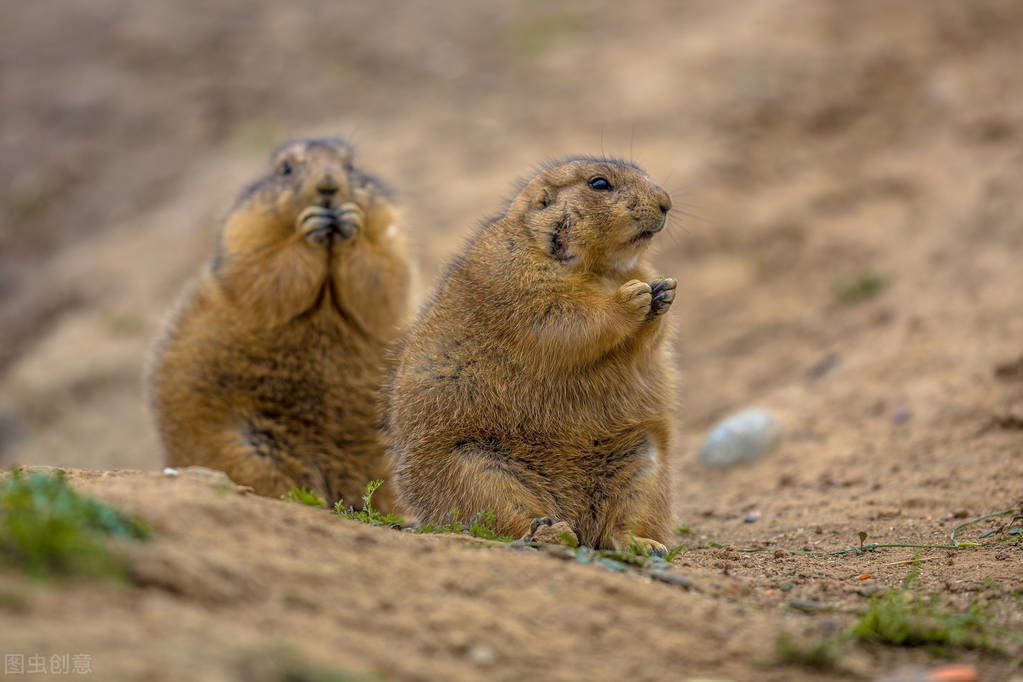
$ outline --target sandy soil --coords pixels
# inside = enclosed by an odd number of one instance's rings
[[[134,586],[38,584],[0,572],[0,608],[4,651],[90,652],[97,679],[282,679],[290,658],[396,679],[682,679],[699,676],[739,680],[872,679],[905,664],[941,662],[924,651],[858,646],[827,673],[772,664],[774,637],[782,630],[810,638],[850,623],[850,613],[808,615],[787,607],[790,599],[813,599],[861,609],[864,586],[896,587],[907,571],[912,548],[811,559],[774,550],[839,550],[860,542],[941,543],[962,519],[1023,506],[1023,72],[1018,66],[1023,7],[1017,1],[762,2],[524,3],[216,3],[60,2],[20,4],[0,22],[0,80],[5,107],[0,143],[0,462],[76,467],[75,484],[146,518],[158,530],[155,543],[131,550]],[[674,520],[691,529],[671,570],[694,581],[690,589],[458,537],[424,537],[354,524],[319,511],[229,491],[211,474],[165,478],[139,379],[149,345],[177,291],[207,256],[234,193],[259,171],[270,148],[291,136],[337,133],[354,139],[364,163],[396,188],[423,273],[423,293],[476,220],[498,209],[516,178],[544,159],[585,151],[631,157],[672,193],[678,211],[656,248],[655,263],[681,284],[672,312],[683,387],[678,414],[681,436],[674,458]],[[921,584],[961,609],[982,589],[998,623],[1023,632],[1023,544],[986,542],[976,549],[922,551]],[[756,463],[721,472],[700,468],[695,453],[714,420],[751,405],[773,410],[787,430],[781,448]],[[864,273],[876,273],[887,285],[867,301],[841,302],[835,287]],[[964,652],[986,681],[1022,675],[1011,659]]]

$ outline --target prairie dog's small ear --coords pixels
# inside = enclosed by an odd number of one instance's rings
[[[541,187],[536,193],[532,202],[533,208],[540,209],[545,209],[553,203],[555,197],[553,191],[548,187]]]

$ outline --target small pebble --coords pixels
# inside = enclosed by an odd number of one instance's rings
[[[699,461],[705,466],[713,468],[725,468],[739,463],[754,461],[765,455],[780,443],[783,433],[778,420],[770,413],[761,409],[750,409],[735,414],[720,421],[712,428],[699,453]]]
[[[743,519],[745,523],[753,523],[757,521],[760,517],[760,512],[754,512],[747,515]]]
[[[179,470],[169,467],[165,467],[163,470],[163,474],[167,476],[174,477],[179,476]]]
[[[496,659],[496,654],[492,648],[483,644],[479,644],[472,647],[468,653],[473,662],[479,665],[488,666],[494,663]]]

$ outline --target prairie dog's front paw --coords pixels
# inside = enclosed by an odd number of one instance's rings
[[[305,237],[316,243],[329,246],[349,240],[363,227],[364,215],[362,209],[354,203],[349,202],[341,205],[336,209],[324,206],[316,205],[305,208],[297,217],[298,228]]]
[[[631,280],[621,286],[616,292],[616,296],[629,316],[640,321],[650,314],[652,301],[651,286],[644,282],[637,280]]]
[[[628,535],[620,538],[619,546],[624,548],[631,546],[649,555],[654,556],[663,557],[668,554],[668,550],[665,545],[653,539],[638,536]]]
[[[652,297],[650,311],[651,316],[661,315],[669,308],[675,297],[677,285],[677,280],[670,278],[666,278],[661,280],[656,280],[651,283],[651,293]]]

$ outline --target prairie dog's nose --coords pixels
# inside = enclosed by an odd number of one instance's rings
[[[326,197],[332,196],[338,192],[339,186],[330,173],[326,173],[322,179],[317,183],[316,188],[320,194]]]
[[[670,197],[667,192],[660,188],[655,186],[655,190],[654,195],[662,214],[667,214],[672,207],[672,202]]]

